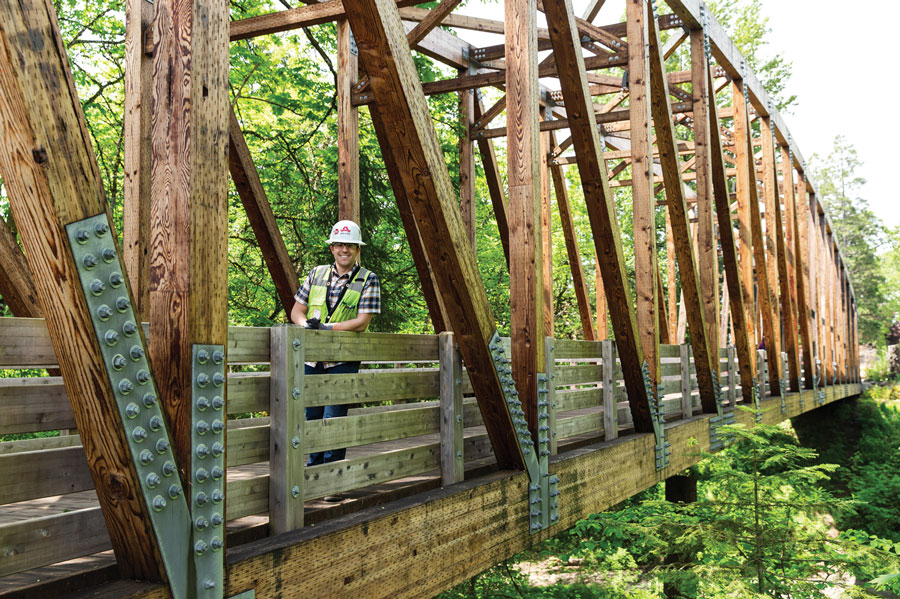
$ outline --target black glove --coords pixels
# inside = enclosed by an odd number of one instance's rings
[[[321,327],[320,319],[316,318],[311,318],[306,320],[305,328],[310,329],[320,329]]]

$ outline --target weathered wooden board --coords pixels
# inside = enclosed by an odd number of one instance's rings
[[[316,452],[345,447],[351,447],[439,432],[440,417],[439,408],[431,407],[363,415],[349,416],[342,418],[313,420],[304,424],[304,447],[307,452]]]
[[[415,369],[399,372],[390,369],[382,370],[363,371],[357,374],[341,375],[325,375],[304,377],[304,400],[306,406],[318,406],[368,402],[401,401],[415,399],[436,398],[439,394],[439,374],[438,369]]]
[[[82,446],[0,455],[0,505],[44,497],[53,496],[91,489],[94,487]]]

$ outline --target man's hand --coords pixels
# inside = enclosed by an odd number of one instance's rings
[[[323,326],[318,318],[310,318],[306,320],[305,328],[310,329],[319,329]]]

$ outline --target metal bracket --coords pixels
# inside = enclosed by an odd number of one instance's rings
[[[662,403],[654,392],[648,366],[646,360],[642,364],[642,372],[645,388],[649,402],[655,439],[655,465],[657,470],[661,470],[669,465],[670,445],[665,438],[665,423]]]
[[[558,510],[558,477],[549,475],[550,437],[552,433],[549,424],[549,379],[547,373],[538,373],[537,378],[538,404],[538,441],[537,450],[531,436],[512,376],[512,371],[499,334],[496,330],[488,344],[496,371],[501,383],[508,412],[515,429],[517,440],[521,449],[529,477],[528,509],[529,515],[529,531],[533,534],[548,527],[559,519]]]
[[[198,599],[220,599],[223,595],[224,560],[225,440],[226,416],[224,395],[225,389],[225,346],[195,344],[192,348],[192,368],[191,485],[192,546],[193,554],[195,593]]]
[[[122,426],[166,572],[172,596],[176,599],[186,598],[189,594],[188,573],[190,532],[190,518],[163,413],[159,405],[157,392],[146,354],[146,348],[130,299],[117,250],[106,213],[66,225],[66,232],[92,322],[107,376],[114,394]]]
[[[356,43],[355,38],[352,32],[350,32],[349,45],[349,49],[350,53],[354,56],[359,56],[358,48]]]
[[[723,404],[723,394],[720,381],[717,372],[713,379],[713,383],[716,401],[717,415],[710,418],[709,424],[710,446],[711,451],[719,450],[729,445],[733,442],[734,438],[733,434],[720,435],[718,428],[725,424],[735,424],[735,418],[733,406],[726,410]]]

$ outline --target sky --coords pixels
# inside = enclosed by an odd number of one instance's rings
[[[787,92],[798,96],[797,102],[782,117],[807,163],[815,152],[823,157],[830,153],[835,136],[843,135],[856,149],[863,166],[858,175],[868,181],[859,194],[888,226],[900,226],[900,196],[889,181],[898,171],[897,147],[900,140],[900,124],[893,94],[900,91],[897,75],[900,71],[900,36],[894,30],[900,19],[900,2],[892,0],[761,0],[763,15],[769,17],[769,46],[763,49],[766,57],[782,52],[793,66]],[[471,0],[457,12],[503,20],[502,0],[484,4]],[[601,25],[617,22],[624,12],[624,2],[609,0],[594,22]],[[460,36],[477,45],[503,43],[501,38],[464,31]],[[575,15],[582,15],[588,0],[573,0]],[[543,15],[538,14],[539,25],[544,26]]]

